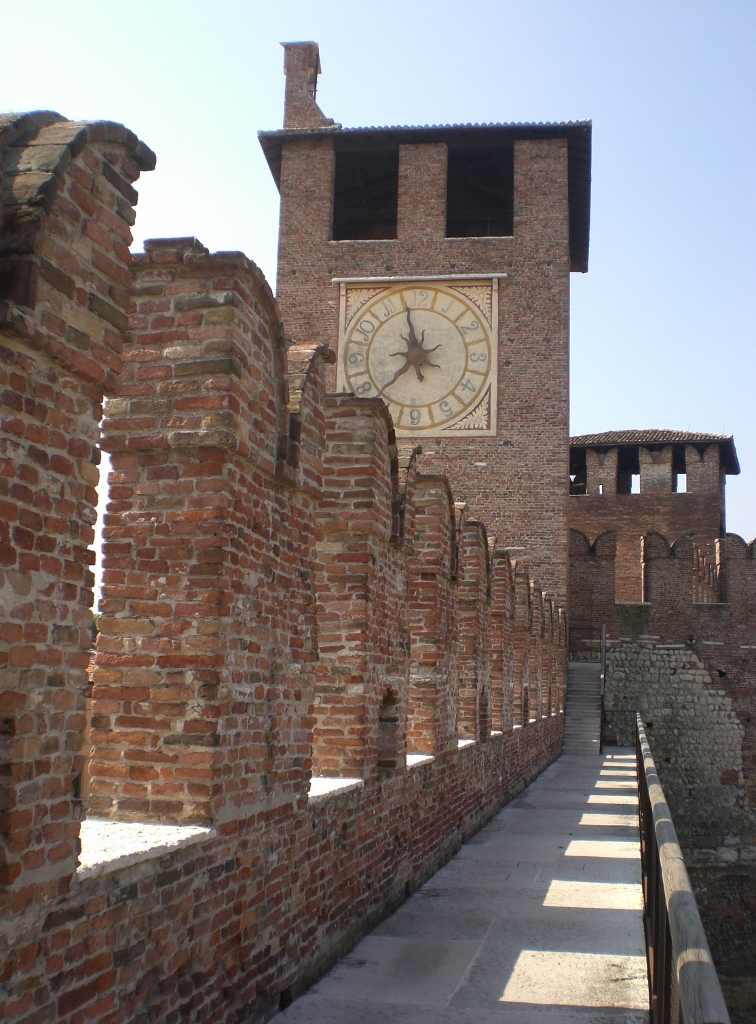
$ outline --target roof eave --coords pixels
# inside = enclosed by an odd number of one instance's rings
[[[555,137],[566,137],[570,143],[568,159],[568,181],[570,221],[570,271],[585,273],[588,269],[590,221],[592,125],[591,120],[555,123],[516,123],[377,127],[344,129],[340,124],[300,129],[285,129],[258,132],[258,137],[276,186],[280,190],[282,149],[284,144],[307,138],[350,137],[386,135],[413,137],[448,135],[454,133],[465,136],[476,133],[505,134],[516,138],[544,135]]]

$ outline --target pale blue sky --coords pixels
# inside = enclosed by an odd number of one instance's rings
[[[347,126],[593,118],[593,191],[590,272],[572,276],[572,433],[650,426],[734,433],[744,474],[728,482],[728,528],[752,539],[756,533],[756,407],[754,358],[756,199],[754,194],[756,5],[751,2],[647,2],[558,0],[438,2],[329,0],[273,4],[239,0],[132,0],[128,3],[38,0],[4,9],[0,110],[56,109],[70,118],[105,118],[125,123],[158,153],[157,170],[141,178],[135,248],[148,236],[195,234],[212,249],[240,249],[257,262],[274,284],[278,199],[255,134],[281,125],[283,85],[281,40],[315,39],[320,43],[323,70],[318,99],[326,114]]]

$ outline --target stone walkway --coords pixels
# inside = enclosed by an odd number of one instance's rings
[[[642,922],[634,751],[628,748],[609,748],[603,757],[563,755],[471,841],[393,915],[366,937],[315,986],[277,1017],[282,1024],[557,1024],[640,1024],[648,1021],[648,991]]]

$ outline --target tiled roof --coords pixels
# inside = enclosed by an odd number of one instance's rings
[[[570,446],[574,448],[631,445],[688,444],[709,444],[718,443],[720,447],[720,457],[727,472],[731,474],[738,474],[740,470],[735,449],[733,436],[701,432],[683,431],[664,429],[648,429],[642,430],[607,431],[600,433],[575,436],[570,438]]]
[[[570,445],[577,446],[611,445],[630,444],[659,444],[732,442],[732,435],[722,435],[698,432],[680,431],[664,429],[649,429],[643,430],[608,431],[601,433],[576,436],[570,438]]]
[[[345,132],[368,131],[407,131],[430,130],[480,129],[501,128],[541,128],[570,127],[574,126],[583,127],[591,127],[593,122],[589,119],[583,120],[552,122],[506,122],[466,123],[419,125],[410,126],[404,125],[340,128]]]

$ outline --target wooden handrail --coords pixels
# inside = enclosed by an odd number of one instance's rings
[[[644,905],[644,921],[648,959],[652,1024],[731,1024],[681,851],[641,718],[638,713],[636,750],[639,791],[639,808]]]
[[[599,753],[603,755],[603,733],[605,710],[606,663],[606,624],[602,624],[601,630],[600,662],[601,666],[600,689],[600,724],[599,747]]]

